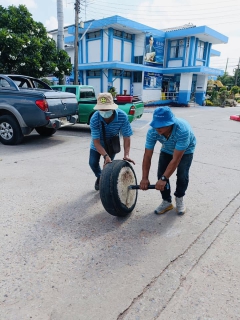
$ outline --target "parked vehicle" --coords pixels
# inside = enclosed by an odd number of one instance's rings
[[[75,95],[67,92],[57,92],[53,90],[45,83],[35,78],[21,75],[6,75],[0,74],[0,141],[6,145],[14,145],[20,143],[23,139],[24,136],[29,135],[34,128],[40,135],[47,136],[53,135],[57,129],[64,125],[76,124],[78,117],[77,113],[78,105],[77,100]]]
[[[78,101],[78,116],[79,114],[78,122],[82,124],[89,124],[91,117],[96,110],[93,109],[97,102],[94,87],[87,85],[52,85],[51,88],[58,91],[69,92],[74,93]],[[137,98],[133,99],[135,98],[125,95],[127,96],[117,96],[117,99],[113,101],[118,104],[119,108],[125,112],[128,116],[129,122],[131,122],[141,117],[144,111],[144,103]]]

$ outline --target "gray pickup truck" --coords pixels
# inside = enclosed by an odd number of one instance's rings
[[[28,135],[35,129],[40,135],[47,136],[51,136],[62,126],[75,124],[78,119],[78,103],[75,95],[71,93],[59,92],[54,91],[47,84],[40,80],[32,77],[21,75],[6,75],[0,74],[0,143],[7,145],[13,145],[18,144],[22,141],[24,136]]]

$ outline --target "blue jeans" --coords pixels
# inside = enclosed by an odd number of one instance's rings
[[[189,180],[189,170],[192,162],[193,156],[193,154],[184,154],[182,157],[180,162],[177,168],[177,173],[176,190],[174,194],[177,197],[182,197],[184,196],[188,186]],[[160,152],[158,167],[158,179],[162,178],[161,177],[164,173],[173,156],[164,152]],[[170,181],[168,180],[166,185],[164,191],[161,191],[162,196],[163,200],[165,200],[169,202],[171,202],[171,192]]]
[[[89,165],[97,178],[99,178],[101,175],[101,171],[102,171],[100,167],[100,159],[101,155],[96,151],[92,149],[90,149],[89,161]],[[115,154],[110,158],[113,160],[115,156]]]

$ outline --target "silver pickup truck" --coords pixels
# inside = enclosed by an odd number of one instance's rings
[[[71,93],[57,92],[51,89],[47,84],[40,80],[32,77],[21,75],[6,75],[0,74],[0,142],[6,145],[13,145],[18,144],[22,141],[24,136],[28,135],[35,129],[40,135],[47,136],[51,136],[61,127],[67,125],[72,125],[76,123],[78,119],[78,103],[75,95]]]

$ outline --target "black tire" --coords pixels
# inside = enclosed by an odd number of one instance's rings
[[[102,203],[104,207],[107,212],[114,216],[124,217],[131,213],[135,207],[137,201],[137,197],[138,193],[137,190],[128,190],[128,186],[137,184],[137,181],[135,173],[132,167],[129,162],[121,160],[113,160],[112,163],[106,165],[102,172],[100,180],[100,196]]]
[[[14,116],[8,115],[2,115],[4,116],[0,116],[0,140],[2,144],[7,145],[14,145],[18,144],[22,141],[24,136],[18,123]]]
[[[44,136],[48,137],[53,135],[56,131],[57,130],[53,128],[49,128],[42,126],[44,127],[36,127],[35,130],[42,136]]]

